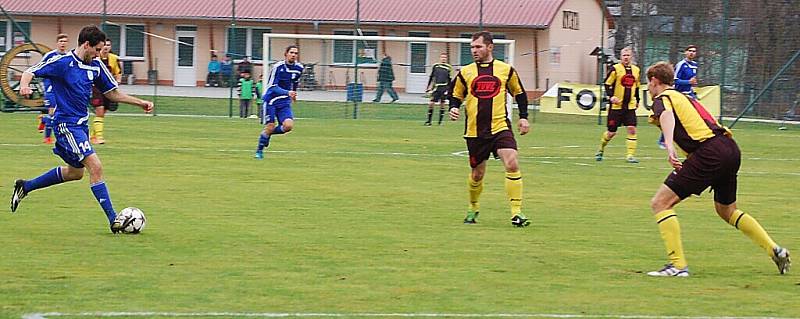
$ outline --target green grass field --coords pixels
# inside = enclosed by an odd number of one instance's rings
[[[664,249],[649,207],[650,198],[669,171],[664,150],[656,149],[657,129],[640,125],[639,165],[624,163],[624,135],[611,142],[605,162],[595,162],[593,156],[602,128],[593,119],[537,114],[532,133],[518,139],[524,183],[524,211],[534,222],[523,230],[510,226],[500,161],[489,162],[478,225],[465,225],[467,160],[463,155],[462,123],[447,122],[443,127],[423,127],[424,106],[398,105],[367,105],[366,120],[347,120],[345,104],[299,103],[295,132],[274,138],[264,161],[251,158],[260,128],[258,121],[222,118],[111,116],[106,120],[107,145],[97,145],[116,210],[135,205],[147,213],[148,225],[141,235],[111,235],[104,216],[89,190],[88,178],[30,193],[16,214],[0,213],[0,318],[22,318],[24,314],[51,313],[45,317],[78,318],[109,316],[124,318],[192,316],[198,318],[275,316],[284,313],[308,317],[378,317],[369,314],[490,317],[571,315],[575,318],[690,317],[800,317],[800,280],[796,271],[781,277],[768,256],[749,239],[716,216],[709,192],[680,204],[677,209],[683,229],[684,245],[692,272],[691,278],[649,278],[643,273],[660,267],[666,261]],[[739,207],[756,217],[780,244],[800,254],[797,190],[800,179],[800,127],[779,132],[774,125],[738,123],[735,135],[744,153],[739,188]],[[61,163],[35,131],[33,114],[0,114],[0,155],[7,164],[0,172],[0,196],[10,196],[15,178],[32,178]],[[227,100],[159,98],[159,113],[227,115]]]

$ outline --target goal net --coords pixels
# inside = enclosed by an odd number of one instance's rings
[[[453,75],[463,66],[473,62],[470,50],[471,38],[442,38],[428,37],[426,32],[410,32],[408,37],[370,35],[366,31],[364,35],[333,34],[329,35],[263,33],[264,66],[262,78],[267,84],[271,65],[284,59],[285,49],[292,44],[299,47],[299,62],[306,67],[300,81],[298,99],[303,100],[303,95],[314,100],[350,102],[333,104],[326,117],[376,118],[379,112],[382,119],[419,119],[420,104],[427,104],[430,96],[426,93],[432,66],[444,58],[454,69]],[[515,40],[495,39],[494,57],[514,65]],[[377,90],[382,87],[378,80],[381,62],[391,64],[392,90]],[[295,112],[299,116],[317,117],[323,114],[305,114],[301,108]],[[398,106],[387,107],[396,97]],[[315,107],[314,112],[326,111]]]

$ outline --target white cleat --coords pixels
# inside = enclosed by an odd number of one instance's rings
[[[781,247],[777,247],[773,249],[773,254],[772,259],[775,263],[778,268],[780,274],[786,274],[789,270],[791,266],[791,261],[789,251],[786,249]]]
[[[648,276],[661,277],[689,277],[689,272],[688,267],[681,269],[677,268],[671,264],[667,264],[665,267],[660,270],[656,271],[652,271],[647,273]]]

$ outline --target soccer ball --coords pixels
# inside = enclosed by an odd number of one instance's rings
[[[122,216],[125,221],[126,226],[122,230],[123,233],[133,234],[137,234],[141,232],[145,227],[146,223],[146,218],[144,214],[140,209],[133,207],[128,207],[119,212],[118,216]]]

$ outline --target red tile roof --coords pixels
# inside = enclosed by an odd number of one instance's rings
[[[461,25],[478,25],[480,0],[361,0],[361,22],[366,24],[375,23]],[[353,23],[355,18],[356,0],[292,0],[288,1],[262,0],[236,0],[236,19],[251,20],[259,20],[336,23]],[[107,0],[107,14],[111,17],[185,18],[200,19],[230,19],[232,9],[230,0]],[[497,26],[533,28],[547,28],[564,0],[484,0],[484,26]],[[102,12],[102,1],[14,0],[4,0],[2,4],[4,9],[15,15],[64,15],[99,16]]]

